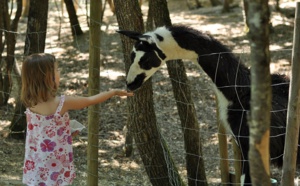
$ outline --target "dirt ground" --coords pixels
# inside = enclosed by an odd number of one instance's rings
[[[125,157],[123,150],[125,139],[123,128],[127,119],[126,102],[125,98],[112,98],[101,105],[100,118],[101,118],[99,136],[99,157],[98,161],[99,171],[99,186],[116,186],[120,185],[145,186],[151,185],[139,155],[135,148],[132,157]],[[85,7],[84,3],[79,5],[78,13],[81,26],[85,33],[83,36],[73,38],[69,26],[66,11],[62,19],[61,29],[59,29],[60,15],[59,7],[54,4],[50,10],[48,23],[46,52],[55,54],[61,69],[61,82],[60,93],[71,95],[87,95],[88,61],[89,38]],[[181,0],[169,0],[170,14],[173,24],[184,24],[203,31],[212,35],[226,45],[247,64],[249,64],[249,54],[250,50],[249,43],[244,31],[243,12],[239,3],[234,6],[228,14],[221,13],[222,7],[210,7],[208,2],[205,3],[206,7],[199,9],[189,10],[185,2]],[[220,175],[216,117],[215,97],[210,87],[210,81],[206,75],[193,64],[187,61],[186,66],[201,131],[201,137],[205,162],[205,167],[209,185],[220,185]],[[166,66],[153,77],[153,84],[156,114],[158,125],[160,126],[162,135],[168,144],[173,158],[182,177],[186,182],[185,155],[183,144],[183,137],[181,132],[180,123],[170,81],[168,78]],[[119,35],[115,32],[118,28],[116,18],[107,7],[104,17],[104,22],[102,26],[101,51],[101,59],[102,65],[100,71],[101,91],[116,88],[125,89],[125,79],[122,49]],[[0,185],[21,185],[24,150],[24,142],[7,138],[8,128],[14,112],[15,98],[18,93],[14,89],[8,105],[0,107]],[[271,61],[271,69],[273,73],[282,73],[289,74],[292,48],[294,14],[295,8],[295,2],[290,2],[283,0],[281,4],[282,12],[272,11],[272,33],[270,39]],[[79,137],[74,138],[74,155],[77,171],[77,177],[73,185],[79,186],[86,185],[87,174],[87,130],[84,130]],[[27,18],[21,18],[16,55],[19,66],[21,63],[25,38]],[[87,109],[70,112],[71,118],[76,120],[87,126]],[[278,168],[272,167],[272,177],[280,181],[281,172]],[[142,7],[143,13],[147,15],[147,7],[145,2]],[[233,159],[231,146],[229,142],[229,159]],[[59,37],[58,30],[62,31]],[[297,177],[300,174],[297,169]]]

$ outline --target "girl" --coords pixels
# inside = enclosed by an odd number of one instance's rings
[[[32,186],[55,186],[70,185],[75,177],[75,172],[74,168],[71,132],[68,111],[71,110],[81,109],[88,106],[103,102],[114,96],[133,96],[133,93],[121,90],[114,90],[101,93],[90,97],[56,96],[57,90],[59,86],[60,74],[58,68],[58,64],[53,55],[41,53],[28,56],[23,63],[22,68],[22,83],[21,100],[24,104],[26,108],[27,128],[25,150],[25,157],[23,171],[23,183]]]

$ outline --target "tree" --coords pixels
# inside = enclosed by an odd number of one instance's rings
[[[177,107],[181,122],[181,125],[184,137],[186,156],[187,165],[186,165],[188,177],[188,181],[189,185],[203,185],[203,186],[207,185],[206,177],[205,173],[204,162],[202,154],[202,147],[201,142],[199,139],[200,135],[199,130],[199,126],[194,105],[192,98],[187,76],[183,62],[180,59],[175,61],[168,61],[167,66],[170,79],[172,79],[172,84],[174,96],[176,101]],[[149,0],[149,14],[153,16],[154,27],[165,26],[170,26],[172,25],[166,0]]]
[[[187,5],[190,10],[193,9],[201,8],[202,6],[202,4],[198,1],[200,0],[186,0]]]
[[[64,0],[64,1],[66,5],[67,11],[68,13],[71,26],[72,35],[75,36],[82,35],[83,33],[83,31],[81,29],[76,12],[76,10],[73,3],[73,0]],[[100,11],[102,11],[101,8]]]
[[[100,86],[99,70],[100,66],[100,39],[101,31],[100,27],[101,23],[100,24],[101,15],[100,17],[101,11],[98,9],[102,10],[102,5],[101,1],[91,1],[90,8],[91,12],[90,17],[90,30],[89,34],[90,38],[89,45],[89,93],[90,96],[97,94],[99,92]],[[98,174],[98,156],[99,137],[97,132],[99,131],[99,123],[100,115],[98,114],[99,110],[99,104],[93,105],[88,108],[88,144],[88,148],[87,155],[88,159],[87,164],[87,168],[89,173],[88,176],[87,185],[98,185],[98,176],[94,176]]]
[[[5,104],[7,104],[7,102],[9,98],[12,87],[12,78],[13,80],[12,74],[13,68],[16,64],[15,65],[14,53],[15,55],[16,36],[18,36],[14,33],[17,31],[18,25],[22,10],[22,2],[21,0],[17,0],[17,8],[14,19],[10,21],[11,20],[10,16],[8,12],[8,1],[6,0],[5,1],[1,1],[0,9],[1,9],[0,15],[2,15],[2,19],[0,21],[4,31],[5,30],[6,30],[5,34],[6,42],[4,43],[0,42],[1,43],[0,45],[2,49],[0,50],[1,54],[0,61],[2,61],[2,53],[5,45],[6,43],[7,49],[7,56],[4,61],[6,61],[6,68],[2,68],[6,70],[5,71],[4,73],[0,72],[0,88],[1,92],[0,97],[0,105]],[[2,41],[2,33],[0,36]]]
[[[249,7],[248,2],[247,0],[243,0],[244,10],[244,24],[245,22],[244,31],[247,32],[248,32],[249,29],[249,25],[248,20],[249,22],[248,15],[249,15],[248,12]]]
[[[27,56],[34,53],[39,53],[44,52],[47,26],[48,4],[48,0],[30,0],[30,5],[28,18],[26,38],[25,41],[24,55]],[[10,128],[12,132],[10,135],[12,137],[21,139],[25,137],[25,135],[19,132],[26,130],[26,118],[24,114],[25,108],[21,102],[19,96],[17,99],[14,116],[11,123]],[[21,86],[20,85],[18,92],[22,92],[20,91]]]
[[[212,6],[215,6],[222,5],[222,2],[219,0],[210,0]]]
[[[282,179],[281,186],[290,186],[294,185],[294,180],[297,162],[298,149],[299,138],[300,108],[300,78],[299,74],[300,68],[300,54],[299,50],[300,46],[300,2],[297,2],[296,7],[295,21],[294,28],[293,46],[292,59],[292,67],[289,95],[289,99],[287,115],[287,127],[283,160],[283,164]]]
[[[163,138],[160,133],[160,129],[158,128],[154,108],[152,88],[151,81],[147,81],[142,88],[135,92],[135,96],[128,98],[128,110],[129,114],[127,124],[128,129],[132,133],[143,162],[147,173],[153,186],[183,185],[182,181],[171,157],[167,146]],[[121,30],[132,30],[140,32],[144,32],[141,10],[137,0],[132,1],[114,0],[117,19]],[[122,43],[124,55],[126,72],[128,72],[131,62],[129,53],[131,52],[133,44],[131,40],[122,36]]]
[[[230,10],[229,6],[230,2],[231,4],[230,0],[223,0],[223,7],[222,12],[224,13],[229,12],[229,8]]]
[[[22,0],[23,8],[24,6],[22,14],[23,17],[27,17],[29,12],[29,10],[30,0]]]
[[[270,177],[269,160],[270,162],[269,145],[270,132],[271,104],[272,95],[271,88],[271,78],[269,65],[270,61],[269,42],[269,13],[268,0],[255,0],[257,1],[246,0],[248,5],[248,12],[249,36],[251,47],[251,53],[250,58],[252,66],[251,71],[251,115],[249,119],[250,126],[250,148],[249,152],[250,168],[251,179],[253,185],[261,185],[265,186],[270,185]]]

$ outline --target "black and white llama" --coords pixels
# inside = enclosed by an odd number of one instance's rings
[[[212,80],[214,91],[218,100],[218,106],[221,120],[228,132],[232,133],[240,148],[242,153],[243,165],[241,182],[247,185],[251,185],[251,180],[249,170],[248,154],[249,146],[249,130],[247,120],[247,115],[250,109],[250,70],[239,61],[227,48],[214,38],[189,27],[181,26],[172,26],[170,27],[158,27],[155,31],[142,34],[131,31],[117,31],[120,33],[137,41],[134,46],[131,55],[132,62],[127,77],[127,87],[131,90],[136,90],[160,68],[167,60],[182,59],[188,59],[197,63]],[[288,101],[289,81],[285,76],[273,74],[272,77],[272,84],[277,86],[272,86],[273,99],[272,104],[271,126],[270,151],[271,163],[282,166],[284,147],[286,124],[286,110]]]

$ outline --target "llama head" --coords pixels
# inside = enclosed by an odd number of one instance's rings
[[[131,61],[132,63],[129,69],[126,82],[127,82],[127,88],[132,91],[137,89],[142,86],[142,84],[150,78],[165,62],[166,56],[160,48],[158,44],[162,39],[159,35],[152,32],[142,34],[132,31],[118,31],[118,32],[132,39],[136,40],[136,42],[131,53]]]

